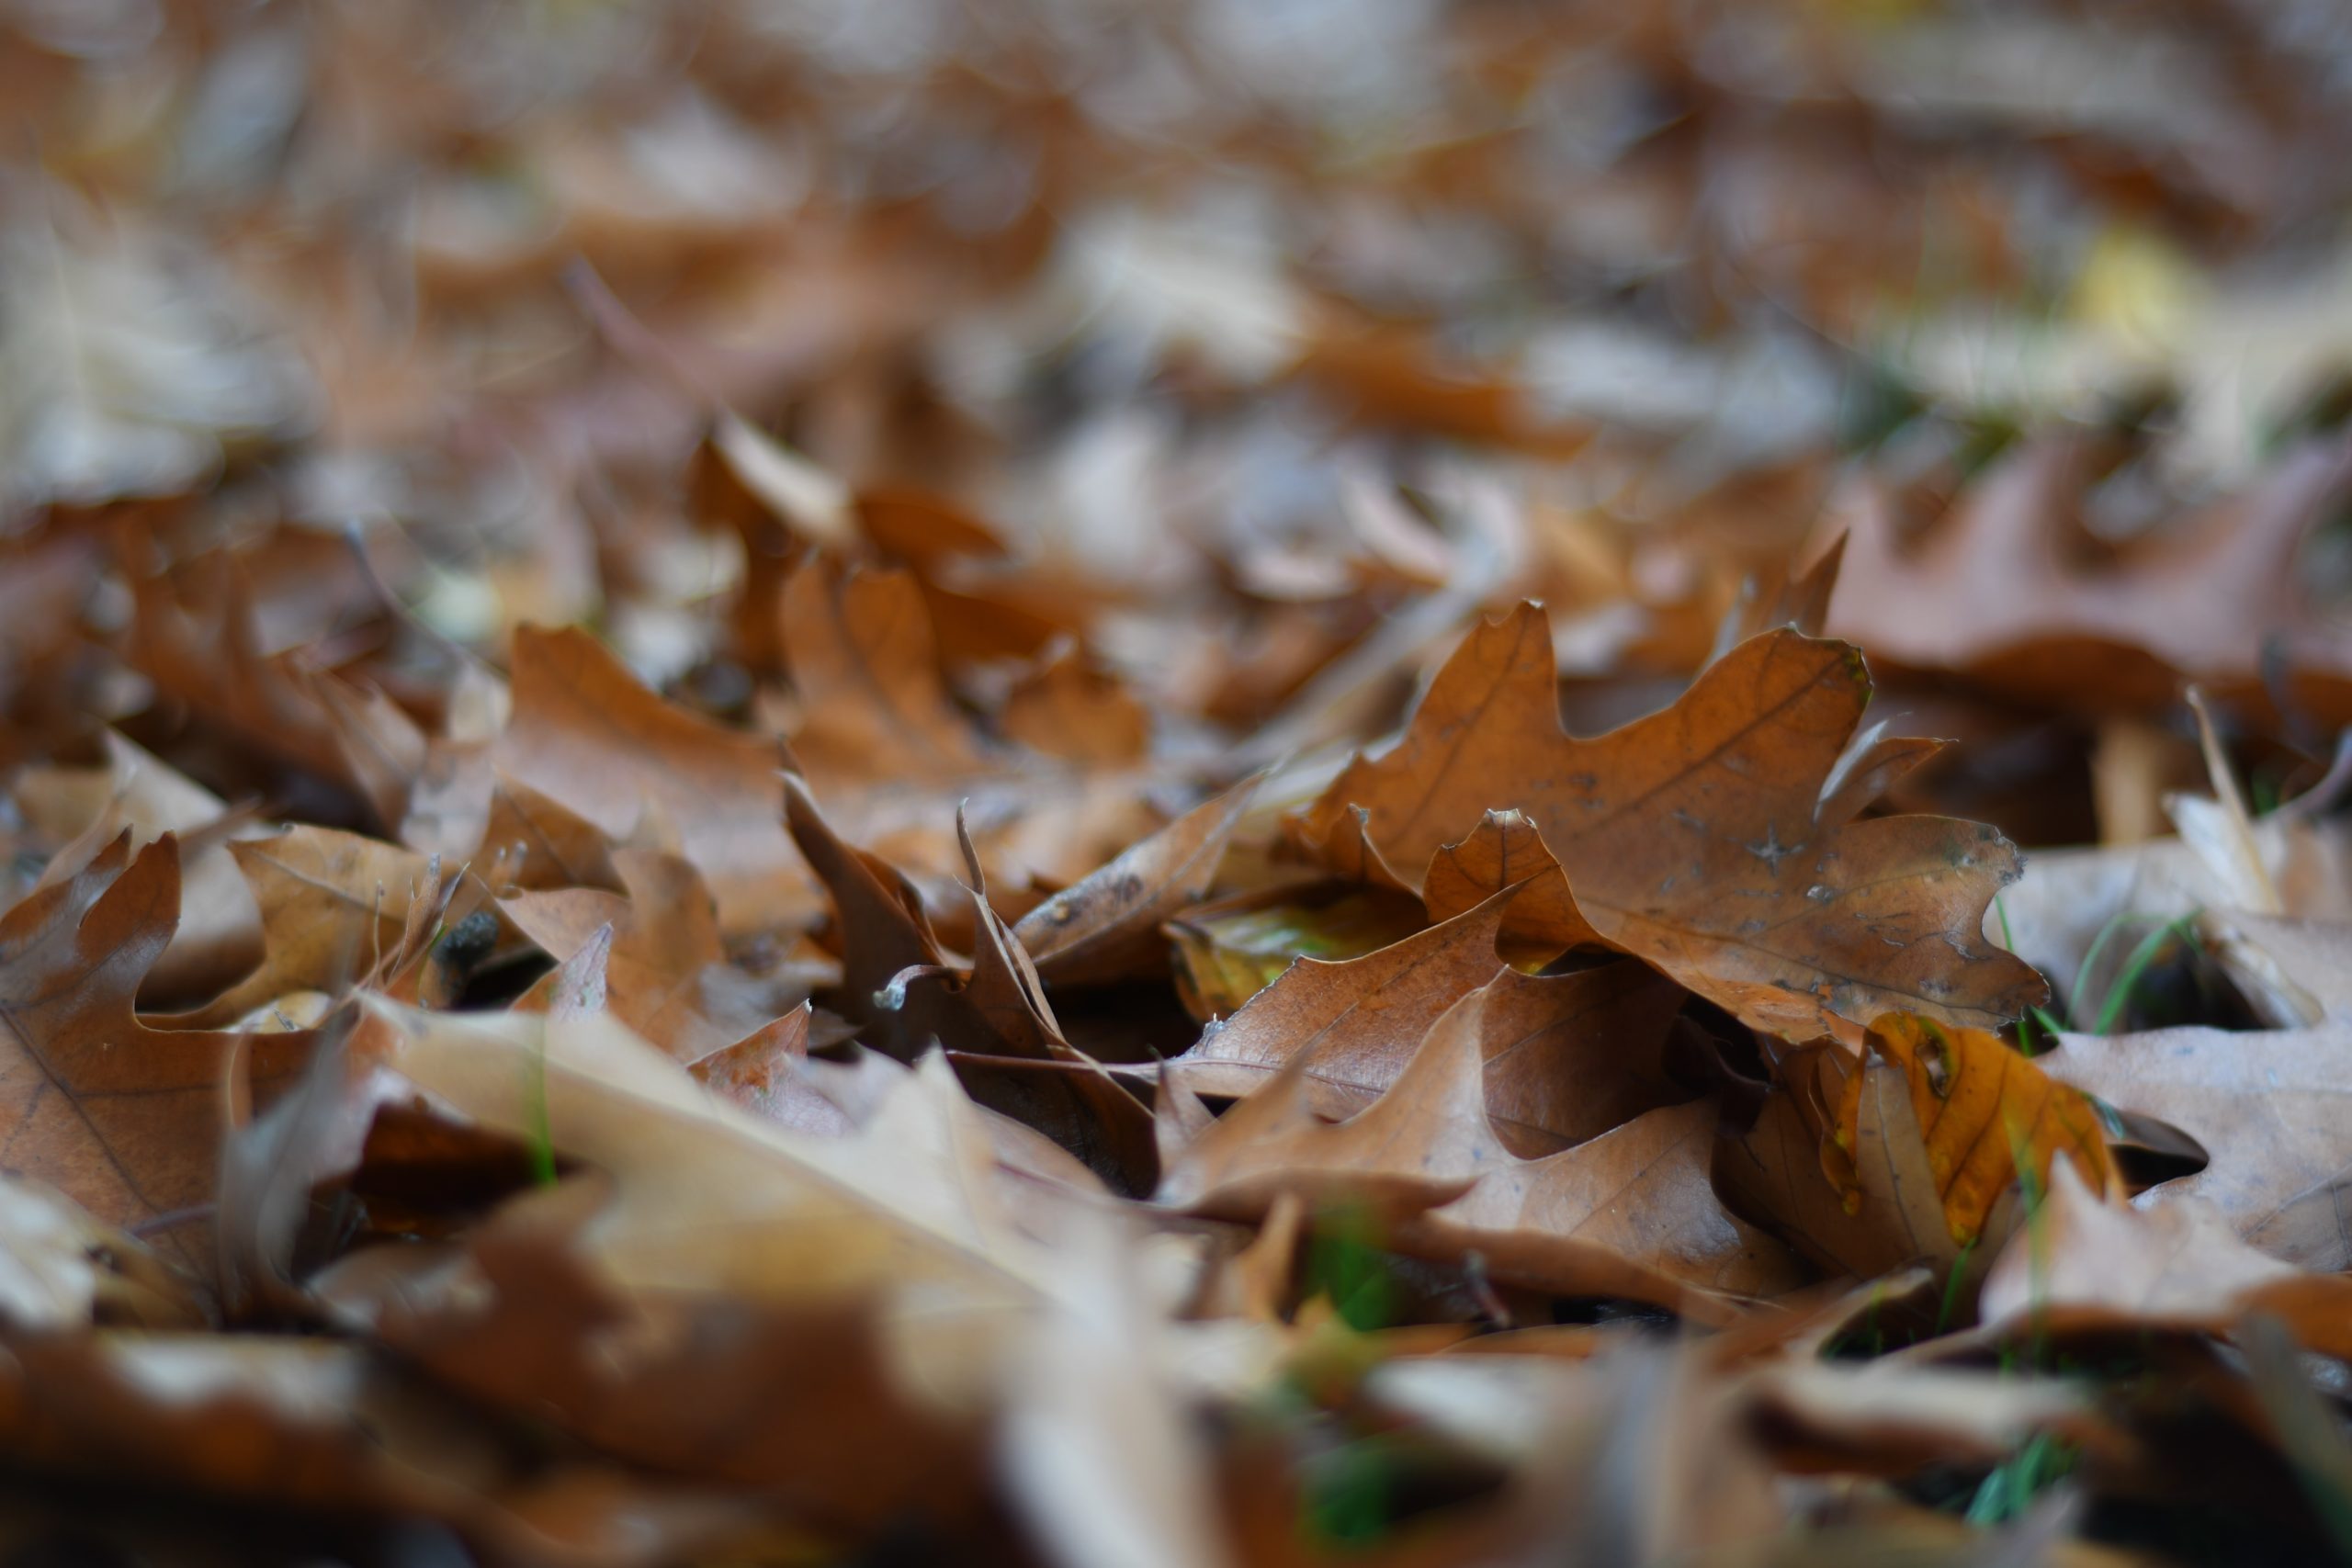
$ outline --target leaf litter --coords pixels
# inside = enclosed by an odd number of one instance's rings
[[[0,1553],[12,1562],[634,1565],[936,1561],[1181,1568],[1552,1562],[2218,1563],[2324,1561],[2351,1539],[2352,1138],[2346,499],[2346,39],[2256,9],[1804,5],[1617,9],[1449,3],[829,7],[793,0],[312,8],[159,3],[14,8],[0,67]]]

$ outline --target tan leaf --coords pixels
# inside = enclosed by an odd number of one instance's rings
[[[588,887],[513,894],[499,905],[523,931],[560,964],[582,953],[602,929],[611,931],[601,970],[603,1006],[643,1037],[689,1065],[733,1045],[803,998],[767,994],[729,964],[718,932],[715,907],[699,874],[685,860],[647,850],[620,850],[611,857],[628,889],[627,897]],[[548,1005],[550,995],[545,981],[517,1006]]]
[[[878,780],[934,779],[993,771],[993,764],[940,678],[929,617],[912,576],[904,570],[843,568],[823,558],[811,558],[795,570],[783,588],[779,608],[783,641],[801,705],[800,720],[791,736],[794,755],[820,788]]]
[[[1709,1104],[1649,1111],[1611,1132],[1536,1162],[1510,1154],[1488,1122],[1480,1023],[1487,998],[1473,991],[1433,1024],[1387,1092],[1346,1120],[1329,1123],[1313,1113],[1305,1092],[1312,1057],[1296,1057],[1272,1084],[1188,1138],[1170,1130],[1163,1111],[1164,1168],[1159,1201],[1210,1214],[1256,1218],[1284,1191],[1316,1201],[1359,1201],[1394,1217],[1396,1246],[1457,1257],[1473,1250],[1500,1273],[1562,1290],[1620,1293],[1679,1305],[1691,1290],[1768,1294],[1803,1282],[1805,1270],[1777,1244],[1731,1218],[1713,1199],[1706,1173],[1715,1112]]]
[[[2221,1210],[2195,1196],[2159,1197],[2135,1206],[2103,1201],[2064,1161],[2058,1164],[2031,1224],[2018,1230],[1985,1277],[1979,1311],[1986,1324],[2013,1332],[2060,1333],[2079,1329],[2166,1327],[2227,1332],[2250,1306],[2284,1315],[2306,1348],[2340,1356],[2352,1343],[2352,1278],[2304,1272],[2243,1242]]]
[[[412,903],[429,889],[426,860],[397,845],[323,828],[298,824],[271,838],[229,845],[261,911],[265,953],[261,966],[206,1006],[170,1020],[178,1028],[220,1028],[296,990],[339,993],[369,978],[401,950]]]
[[[2332,1023],[2305,1031],[2242,1032],[2186,1028],[2113,1037],[2064,1035],[2062,1048],[2037,1060],[2049,1076],[2122,1110],[2154,1116],[2188,1134],[2211,1157],[2206,1168],[2155,1190],[2165,1195],[2194,1196],[2214,1203],[2242,1237],[2266,1252],[2307,1269],[2326,1272],[2352,1269],[2352,1247],[2341,1217],[2352,1176],[2352,1032]]]

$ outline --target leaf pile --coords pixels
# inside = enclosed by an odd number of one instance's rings
[[[0,1560],[613,1567],[905,1561],[1232,1568],[1328,1564],[2311,1562],[2350,1551],[2352,852],[2345,567],[2352,43],[2306,17],[2221,6],[1191,3],[279,6],[15,6],[0,42]]]

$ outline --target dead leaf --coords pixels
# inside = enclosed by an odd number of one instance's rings
[[[374,976],[401,951],[412,902],[428,894],[425,859],[393,844],[321,828],[297,824],[272,837],[229,846],[261,912],[265,953],[261,966],[204,1007],[168,1020],[175,1028],[221,1028],[293,991],[338,993]]]
[[[1486,984],[1502,966],[1494,948],[1507,901],[1499,895],[1465,914],[1359,959],[1333,963],[1304,957],[1227,1021],[1211,1022],[1194,1046],[1168,1064],[1170,1076],[1195,1094],[1248,1096],[1262,1089],[1293,1062],[1305,1060],[1299,1092],[1318,1113],[1339,1117],[1363,1109],[1392,1085],[1429,1028],[1462,997]]]
[[[1335,962],[1361,957],[1411,936],[1429,924],[1420,902],[1406,894],[1324,883],[1305,889],[1284,888],[1241,895],[1189,908],[1162,927],[1171,942],[1175,986],[1187,1010],[1201,1022],[1236,1011],[1301,958]]]
[[[2352,1269],[2352,1250],[2339,1220],[2340,1194],[2352,1180],[2352,1120],[2343,1112],[2352,1072],[2352,1038],[2333,1024],[2302,1031],[2238,1032],[2188,1028],[2112,1037],[2064,1034],[2062,1048],[2038,1060],[2049,1076],[2119,1108],[2160,1118],[2189,1135],[2210,1156],[2205,1169],[2152,1190],[2155,1195],[2201,1198],[2219,1208],[2240,1235],[2270,1255],[2320,1272]]]
[[[1163,1178],[1158,1200],[1210,1214],[1255,1217],[1284,1191],[1316,1201],[1358,1201],[1396,1219],[1396,1246],[1458,1257],[1473,1250],[1501,1274],[1566,1293],[1611,1293],[1684,1306],[1690,1291],[1768,1294],[1803,1281],[1804,1269],[1777,1245],[1731,1218],[1713,1200],[1706,1174],[1715,1113],[1712,1105],[1657,1111],[1544,1159],[1523,1162],[1503,1146],[1489,1122],[1481,1025],[1488,996],[1473,990],[1431,1025],[1387,1090],[1345,1121],[1328,1122],[1313,1113],[1306,1092],[1315,1056],[1302,1052],[1267,1087],[1189,1136],[1162,1109]]]
[[[2012,1238],[1985,1278],[1978,1310],[1994,1329],[2047,1335],[2112,1325],[2228,1332],[2250,1307],[2284,1315],[2306,1348],[2324,1354],[2340,1354],[2352,1341],[2352,1284],[2341,1275],[2306,1273],[2245,1243],[2220,1210],[2200,1198],[2173,1195],[2132,1207],[2103,1201],[2075,1174],[2071,1162],[2057,1162],[2035,1219]]]
[[[1013,928],[1046,983],[1067,985],[1096,983],[1157,971],[1165,961],[1166,942],[1159,929],[1162,922],[1198,900],[1214,881],[1230,837],[1255,794],[1262,776],[1245,781],[1198,807],[1021,918]]]
[[[2341,493],[2347,471],[2341,444],[2310,443],[2286,457],[2260,487],[2176,523],[2104,570],[2077,569],[2064,554],[2083,479],[2083,453],[2070,442],[2026,443],[1968,492],[1921,547],[1906,549],[1895,541],[1894,508],[1864,494],[1845,510],[1846,552],[1828,626],[1897,663],[1963,672],[1999,689],[2067,705],[2159,706],[2172,702],[2180,679],[2258,679],[2274,643],[2290,665],[2341,674],[2347,656],[2340,639],[2304,608],[2295,567],[2299,544]]]
[[[152,1029],[136,1017],[132,1001],[144,973],[168,942],[180,901],[175,843],[168,834],[132,856],[127,833],[74,877],[28,898],[0,918],[0,1117],[11,1129],[0,1154],[8,1168],[50,1182],[104,1224],[132,1225],[201,1205],[211,1191],[224,1087],[233,1059],[256,1086],[285,1079],[307,1058],[310,1038],[298,1032],[255,1035]]]
[[[497,770],[585,818],[610,840],[625,840],[650,809],[675,829],[683,853],[701,871],[718,902],[721,930],[732,933],[784,924],[811,910],[814,890],[779,821],[781,755],[774,741],[723,729],[660,700],[583,632],[522,628],[515,635],[513,660],[513,718],[491,750]]]
[[[74,1331],[95,1325],[164,1330],[204,1327],[208,1315],[187,1280],[134,1237],[95,1220],[63,1194],[40,1182],[6,1175],[0,1183],[0,1328],[17,1333]]]
[[[646,850],[619,850],[611,858],[628,892],[625,897],[593,887],[518,892],[499,906],[530,939],[562,964],[582,953],[601,931],[610,931],[600,973],[602,1006],[644,1038],[689,1065],[729,1048],[805,998],[775,994],[732,966],[719,937],[715,904],[694,865],[681,858]],[[551,987],[544,981],[519,1006],[554,1004]]]
[[[1862,803],[1843,794],[1841,763],[1870,689],[1854,649],[1781,630],[1753,638],[1712,666],[1674,707],[1594,741],[1568,740],[1559,729],[1548,626],[1541,612],[1525,605],[1503,621],[1476,627],[1441,671],[1399,744],[1376,761],[1355,760],[1305,817],[1306,836],[1320,841],[1353,806],[1366,808],[1369,832],[1389,864],[1423,865],[1492,809],[1521,809],[1566,873],[1577,908],[1600,937],[1770,1029],[1791,1027],[1745,987],[1774,989],[1808,1003],[1821,1032],[1853,1035],[1856,1022],[1886,1009],[1917,1010],[1954,1024],[1999,1025],[2044,995],[2041,979],[1980,935],[1993,894],[2016,874],[2017,853],[1992,828],[1924,817],[1849,820]]]
[[[953,703],[939,674],[929,617],[910,573],[873,568],[845,570],[831,560],[814,557],[798,567],[785,584],[778,607],[782,638],[802,708],[791,736],[794,755],[818,786],[831,790],[876,780],[939,780],[996,771],[996,762],[980,746],[969,722]]]
[[[2120,1192],[2096,1108],[2079,1094],[2050,1079],[2032,1061],[1988,1032],[1968,1029],[1948,1030],[1932,1020],[1894,1013],[1873,1021],[1868,1042],[1871,1051],[1901,1069],[1910,1088],[1912,1110],[1952,1240],[1963,1247],[1978,1240],[1995,1203],[2020,1179],[2020,1166],[2030,1158],[2033,1181],[2046,1188],[2052,1165],[2063,1155],[2094,1190],[2111,1197]],[[1851,1155],[1864,1079],[1859,1073],[1848,1077],[1836,1142]]]
[[[1148,711],[1121,682],[1089,660],[1075,643],[1065,643],[1023,675],[1006,695],[999,719],[1006,735],[1038,752],[1089,767],[1120,767],[1141,762],[1149,747],[1151,722]]]

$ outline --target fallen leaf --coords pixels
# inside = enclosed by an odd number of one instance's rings
[[[2219,1208],[2199,1198],[2175,1195],[2132,1207],[2102,1201],[2075,1173],[2070,1162],[2058,1162],[2032,1222],[2013,1236],[1985,1277],[1979,1303],[1980,1316],[1996,1331],[2048,1335],[2103,1327],[2185,1329],[2226,1334],[2250,1308],[2284,1315],[2304,1347],[2322,1354],[2342,1354],[2352,1338],[2352,1281],[2340,1275],[2307,1273],[2244,1242]]]
[[[211,1192],[224,1088],[232,1060],[241,1060],[248,1082],[264,1086],[288,1077],[307,1057],[311,1038],[301,1033],[240,1034],[151,1029],[135,1015],[133,998],[145,972],[168,942],[180,902],[175,845],[168,834],[131,856],[128,833],[76,875],[24,901],[0,918],[0,1118],[10,1130],[0,1154],[7,1170],[51,1183],[104,1224],[133,1225],[200,1206]]]
[[[1537,1161],[1510,1155],[1489,1123],[1481,1025],[1488,997],[1473,990],[1433,1023],[1385,1092],[1346,1120],[1329,1122],[1314,1113],[1306,1094],[1314,1056],[1296,1055],[1272,1083],[1190,1135],[1179,1129],[1176,1111],[1162,1110],[1163,1172],[1158,1201],[1217,1216],[1257,1217],[1283,1191],[1315,1201],[1361,1201],[1395,1218],[1395,1245],[1453,1257],[1474,1251],[1500,1273],[1564,1292],[1621,1294],[1682,1306],[1690,1291],[1769,1294],[1803,1281],[1804,1270],[1777,1245],[1735,1220],[1715,1202],[1707,1178],[1715,1110],[1710,1103],[1649,1111],[1610,1132]]]
[[[649,850],[615,851],[611,861],[628,890],[626,897],[594,887],[518,892],[499,906],[531,940],[561,964],[582,953],[602,930],[610,931],[600,973],[603,1006],[644,1038],[689,1065],[728,1049],[805,998],[775,995],[732,966],[719,935],[715,905],[699,874],[687,861]],[[520,1005],[551,1005],[546,981]]]
[[[1503,942],[1541,964],[1574,946],[1602,942],[1577,908],[1566,878],[1532,822],[1521,810],[1487,811],[1477,829],[1461,842],[1441,846],[1430,860],[1420,892],[1430,919],[1442,922],[1507,888],[1519,887],[1504,920]]]
[[[1291,1063],[1305,1058],[1300,1092],[1318,1113],[1338,1117],[1361,1110],[1390,1088],[1430,1027],[1461,997],[1486,984],[1502,966],[1494,948],[1507,901],[1499,896],[1458,917],[1359,959],[1333,963],[1304,957],[1227,1021],[1210,1023],[1193,1047],[1168,1063],[1169,1075],[1193,1093],[1247,1097],[1262,1089]]]
[[[1840,764],[1870,690],[1854,649],[1781,630],[1752,638],[1712,666],[1674,707],[1592,741],[1569,740],[1559,728],[1548,625],[1540,610],[1525,607],[1474,630],[1440,672],[1398,745],[1374,761],[1358,757],[1305,816],[1303,832],[1317,842],[1355,806],[1366,809],[1368,832],[1389,864],[1423,865],[1494,809],[1521,809],[1566,872],[1577,908],[1600,936],[1765,1027],[1782,1029],[1809,1010],[1822,1032],[1853,1037],[1858,1021],[1889,1009],[1919,1010],[1953,1024],[1999,1025],[2046,994],[2038,976],[1980,935],[1993,894],[2016,874],[2017,853],[1992,828],[1927,817],[1848,820],[1862,803],[1843,794]],[[1782,1015],[1759,1004],[1749,987],[1796,998]]]
[[[1871,1054],[1858,1063],[1839,1046],[1822,1044],[1786,1053],[1777,1065],[1776,1081],[1752,1125],[1719,1140],[1713,1169],[1714,1183],[1732,1210],[1773,1232],[1824,1267],[1863,1280],[1924,1262],[1941,1278],[1963,1257],[1945,1213],[1905,1075],[1893,1062]]]
[[[229,845],[261,914],[265,953],[260,966],[207,1005],[168,1021],[175,1028],[221,1028],[293,991],[339,992],[375,976],[401,949],[413,900],[427,893],[425,859],[394,844],[313,826],[295,825],[270,838]]]
[[[1331,883],[1303,889],[1283,888],[1238,896],[1189,908],[1162,927],[1172,943],[1173,981],[1187,1010],[1200,1022],[1235,1012],[1301,958],[1334,962],[1361,957],[1413,935],[1430,924],[1419,901],[1406,894]]]
[[[1151,725],[1148,710],[1115,678],[1087,659],[1075,643],[1055,649],[1007,693],[999,717],[1005,734],[1039,753],[1090,767],[1126,767],[1142,761],[1148,750]]]
[[[778,608],[782,638],[801,706],[799,723],[791,732],[792,752],[815,784],[829,790],[876,780],[943,779],[997,771],[996,761],[980,747],[970,722],[953,704],[938,671],[930,619],[910,573],[875,568],[846,569],[820,557],[801,563],[785,583]]]
[[[1893,662],[1962,672],[1996,689],[2072,705],[2162,706],[2173,701],[2180,678],[2259,680],[2275,644],[2287,665],[2341,675],[2352,656],[2323,620],[2305,609],[2295,564],[2300,543],[2342,493],[2347,470],[2341,443],[2312,442],[2289,454],[2254,491],[2207,508],[2143,540],[2107,569],[2078,569],[2064,554],[2085,470],[2077,445],[2046,440],[2024,444],[1964,496],[1917,547],[1898,545],[1894,507],[1864,493],[1845,509],[1846,553],[1827,623],[1833,634],[1855,638]]]
[[[1261,781],[1254,777],[1205,802],[1022,917],[1013,928],[1046,983],[1066,985],[1096,983],[1156,972],[1166,961],[1166,941],[1159,934],[1161,923],[1199,899],[1215,879],[1227,845]]]
[[[2324,1273],[2352,1268],[2352,1248],[2338,1217],[2343,1193],[2352,1182],[2352,1121],[2343,1104],[2352,1084],[2352,1037],[2333,1023],[2310,1030],[2239,1032],[2187,1028],[2111,1037],[2064,1034],[2061,1048],[2037,1060],[2049,1076],[2122,1110],[2153,1115],[2186,1133],[2208,1153],[2204,1169],[2151,1190],[2143,1203],[2192,1196],[2214,1203],[2240,1235],[2266,1253]]]
[[[721,930],[731,934],[786,923],[812,910],[814,890],[779,821],[781,755],[774,741],[724,729],[660,700],[582,630],[518,628],[513,652],[513,717],[491,750],[497,770],[586,818],[610,840],[626,840],[650,808],[676,829],[683,852],[702,873],[717,900]]]
[[[216,989],[261,961],[263,949],[260,914],[228,848],[230,838],[254,836],[264,830],[227,807],[220,798],[111,728],[104,732],[107,761],[101,769],[30,768],[17,775],[11,795],[35,829],[59,846],[41,871],[38,886],[48,886],[76,873],[125,829],[132,830],[136,848],[168,831],[179,838],[183,867],[182,915],[170,945],[148,976],[150,992],[178,998]]]
[[[1910,1087],[1912,1110],[1953,1242],[1965,1247],[1979,1239],[1994,1204],[2021,1178],[2020,1166],[2030,1158],[2034,1183],[2046,1187],[2052,1165],[2063,1155],[2096,1190],[2112,1195],[2120,1190],[2096,1108],[2081,1095],[2051,1078],[2021,1053],[1983,1030],[1948,1029],[1929,1019],[1894,1013],[1873,1021],[1868,1040],[1871,1050],[1901,1069]],[[1849,1076],[1839,1109],[1838,1144],[1850,1155],[1863,1091],[1863,1075]]]
[[[102,1325],[165,1329],[203,1327],[208,1315],[188,1280],[134,1237],[96,1221],[54,1188],[16,1176],[0,1177],[0,1331],[53,1333]]]
[[[312,1510],[436,1521],[489,1550],[552,1563],[650,1565],[739,1539],[762,1521],[763,1510],[707,1485],[658,1482],[618,1466],[576,1456],[545,1464],[519,1424],[485,1421],[480,1410],[393,1367],[367,1348],[327,1340],[115,1332],[78,1338],[13,1337],[1,1382],[0,1447],[16,1465],[119,1486],[126,1467],[143,1484],[277,1513],[290,1502]]]

